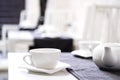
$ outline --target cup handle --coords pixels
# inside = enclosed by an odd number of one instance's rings
[[[23,61],[29,65],[30,65],[32,64],[27,61],[27,57],[29,57],[31,60],[31,55],[26,55],[23,57]]]

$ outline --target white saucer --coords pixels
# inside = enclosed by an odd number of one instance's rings
[[[37,72],[42,72],[50,74],[52,74],[66,68],[70,67],[70,65],[66,63],[59,61],[55,68],[53,69],[44,69],[35,67],[31,65],[29,65],[25,63],[25,65],[21,65],[20,67],[27,69],[30,71]]]
[[[72,51],[71,54],[73,54],[73,55],[85,58],[91,58],[92,56],[92,52],[83,50],[74,50],[76,51]]]

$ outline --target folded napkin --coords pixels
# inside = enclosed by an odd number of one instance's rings
[[[107,75],[107,74],[100,72],[100,70],[88,69],[77,69],[73,68],[75,69],[67,68],[67,71],[77,78],[77,80],[114,80],[114,79]],[[115,79],[115,80],[119,80],[120,79]]]
[[[77,78],[79,80],[120,80],[120,72],[114,72],[104,71],[98,68],[95,64],[91,59],[85,59],[73,56],[74,55],[67,54],[61,55],[62,59],[61,60],[71,65],[71,68],[68,68],[67,71]]]
[[[79,74],[75,72],[72,68],[67,68],[65,69],[75,77],[78,79],[76,80],[80,80]]]

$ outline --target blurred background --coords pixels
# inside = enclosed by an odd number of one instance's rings
[[[101,43],[119,43],[120,41],[120,11],[120,0],[0,0],[0,53],[1,55],[0,72],[3,72],[3,70],[7,71],[7,54],[10,52],[27,52],[31,49],[36,48],[44,48],[42,47],[48,48],[46,47],[58,48],[62,50],[62,52],[71,52],[75,50],[78,50],[83,47],[87,47],[94,44]],[[7,76],[7,74],[3,75],[2,75],[4,79],[2,80],[8,79],[3,76]]]

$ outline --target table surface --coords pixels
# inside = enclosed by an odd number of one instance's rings
[[[27,47],[31,48],[29,49],[38,48],[49,48],[47,47],[57,48],[61,49],[62,52],[71,52],[73,49],[73,39],[69,37],[64,38],[66,37],[56,37],[52,38],[48,37],[41,37],[42,34],[36,34],[35,32],[31,31],[9,31],[8,38],[8,39],[11,43],[9,44],[17,44],[21,43],[19,44],[23,43],[22,46],[23,44],[28,45]]]
[[[34,38],[31,32],[27,31],[9,31],[8,38],[11,40],[33,40]]]
[[[77,73],[80,80],[120,80],[120,71],[104,71],[98,68],[94,62],[93,63],[92,59],[85,59],[78,57],[76,57],[69,53],[61,53],[60,61],[70,64],[72,69]],[[63,71],[60,71],[53,75],[47,75],[40,73],[34,74],[27,71],[29,70],[24,69],[20,69],[19,66],[20,65],[22,64],[22,59],[25,54],[26,56],[26,53],[8,53],[9,67],[9,80],[38,80],[43,78],[43,80],[76,80],[76,78],[71,74],[67,72],[62,70]],[[44,78],[46,77],[50,78],[48,79]],[[65,74],[67,75],[64,75]]]
[[[29,70],[20,67],[20,66],[25,64],[23,61],[23,56],[27,54],[28,53],[8,53],[9,69],[8,67],[9,72],[8,70],[9,74],[9,77],[8,75],[9,79],[10,80],[41,80],[39,79],[44,80],[77,80],[74,76],[65,70],[62,70],[53,74],[38,73],[27,71]]]

